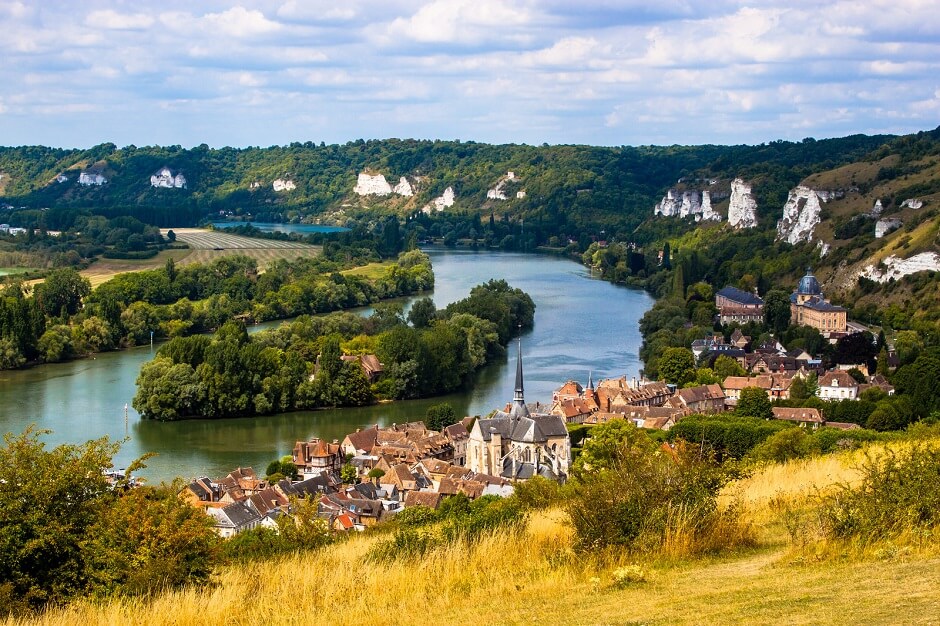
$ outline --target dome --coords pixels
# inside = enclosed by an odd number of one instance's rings
[[[807,274],[800,280],[797,291],[798,294],[811,295],[820,295],[822,292],[821,287],[817,279],[813,276],[811,272],[807,272]]]

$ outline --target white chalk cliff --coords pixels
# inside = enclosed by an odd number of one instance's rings
[[[739,178],[735,178],[731,184],[731,193],[728,212],[728,221],[731,226],[736,229],[747,228],[754,228],[757,224],[756,211],[757,205],[756,200],[753,198],[751,185]]]
[[[449,207],[453,206],[455,202],[455,194],[452,187],[447,187],[441,196],[433,200],[422,208],[422,212],[429,214],[434,210],[440,212]]]
[[[720,214],[719,214],[712,208],[709,190],[702,190],[701,213],[701,221],[719,221],[722,219]]]
[[[180,172],[173,174],[169,167],[164,166],[150,177],[150,182],[152,187],[167,188],[185,188],[187,184],[185,176]]]
[[[358,175],[357,183],[353,191],[361,196],[370,195],[384,196],[392,193],[392,189],[383,174],[374,175],[370,175],[363,172]]]
[[[777,240],[784,240],[791,244],[811,241],[815,228],[820,222],[821,205],[820,200],[824,201],[831,196],[826,192],[820,193],[806,186],[800,185],[790,191],[783,209],[782,219],[777,222]]]
[[[896,280],[904,276],[923,271],[940,271],[940,254],[933,252],[923,252],[907,259],[902,259],[892,255],[883,260],[883,269],[871,264],[863,269],[860,275],[883,284],[892,278]]]
[[[399,182],[393,190],[394,193],[400,195],[404,197],[411,197],[414,193],[413,189],[406,177],[402,176]]]
[[[510,181],[517,180],[513,171],[508,171],[507,174],[499,179],[495,187],[487,191],[487,199],[498,200],[506,200],[507,196],[505,192],[505,184]],[[516,195],[517,198],[521,196]]]

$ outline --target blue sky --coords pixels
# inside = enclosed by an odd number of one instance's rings
[[[940,4],[934,0],[754,0],[750,2],[675,0],[645,2],[630,0],[402,0],[142,1],[0,0],[0,144],[84,147],[99,143],[261,146],[309,141],[333,143],[359,139],[403,137],[470,140],[495,143],[581,143],[605,145],[743,143],[867,133],[903,133],[934,128],[940,123]]]

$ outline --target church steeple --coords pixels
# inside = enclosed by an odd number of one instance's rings
[[[528,417],[529,413],[525,403],[524,395],[523,374],[523,368],[521,346],[521,336],[517,341],[517,362],[514,395],[510,412],[511,418]]]

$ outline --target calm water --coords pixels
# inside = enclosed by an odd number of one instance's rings
[[[251,225],[263,232],[273,232],[296,233],[301,234],[341,232],[349,230],[348,228],[332,226],[305,224],[251,222],[250,222]],[[213,222],[213,227],[218,228],[229,228],[250,224],[247,222]]]
[[[168,480],[176,476],[223,475],[238,466],[264,467],[271,459],[290,452],[296,440],[312,437],[339,438],[361,426],[422,419],[428,406],[448,400],[460,415],[484,414],[512,400],[515,351],[511,350],[510,357],[481,371],[472,390],[455,395],[361,408],[291,413],[266,417],[162,423],[142,421],[131,407],[125,429],[124,405],[134,397],[136,377],[142,364],[153,357],[149,346],[68,363],[42,366],[22,371],[0,371],[0,432],[20,432],[31,423],[54,432],[45,439],[49,444],[76,443],[95,437],[128,438],[117,458],[119,467],[146,451],[158,452],[142,474],[152,481]],[[437,285],[432,297],[439,308],[468,294],[471,287],[492,278],[503,278],[529,293],[537,304],[534,329],[523,336],[526,400],[549,402],[552,390],[571,377],[584,383],[592,370],[595,378],[637,374],[640,365],[637,354],[640,343],[638,320],[653,302],[645,292],[615,286],[591,277],[587,269],[572,261],[552,257],[500,252],[430,249]]]

